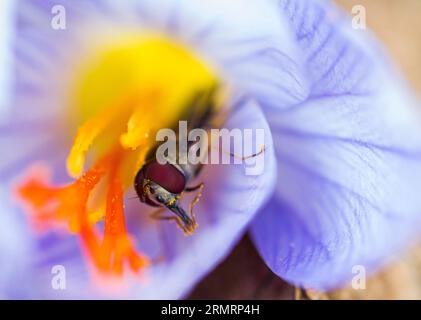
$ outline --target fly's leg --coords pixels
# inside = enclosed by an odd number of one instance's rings
[[[199,185],[192,187],[187,187],[184,191],[188,193],[191,192],[195,191],[199,189],[200,189],[201,192],[204,186],[204,183],[200,183]]]
[[[204,187],[204,183],[200,183],[200,184],[196,186],[191,188],[188,188],[184,191],[188,192],[192,192],[198,190],[197,194],[196,195],[190,205],[190,216],[194,222],[196,219],[195,215],[193,211],[194,206],[199,202],[203,192]]]
[[[215,114],[208,123],[206,128],[203,128],[207,131],[208,137],[212,137],[211,133],[211,129],[214,128],[221,128],[223,125],[227,120],[229,114],[229,110],[221,110]],[[261,145],[260,147],[260,151],[248,156],[239,156],[229,152],[223,150],[224,153],[236,158],[244,161],[245,160],[258,156],[263,153],[264,153],[265,149],[265,145]],[[209,149],[213,148],[216,149],[216,148],[212,146],[210,139],[209,140]]]
[[[243,161],[248,159],[256,157],[264,153],[266,148],[264,144],[262,144],[259,151],[247,156],[240,156],[230,152],[223,150],[222,151],[223,153],[232,157],[235,158],[239,159]],[[212,139],[209,139],[208,144],[208,154],[212,149],[216,150],[221,148],[218,143],[218,148],[212,144]],[[212,129],[207,129],[209,130],[206,130],[208,137],[212,137],[211,130]]]
[[[183,230],[184,230],[184,226],[181,220],[181,219],[176,216],[172,215],[173,216],[168,216],[164,215],[164,213],[166,210],[166,208],[159,208],[150,215],[151,218],[155,220],[168,221],[175,221],[179,227]]]

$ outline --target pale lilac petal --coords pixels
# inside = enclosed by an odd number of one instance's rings
[[[9,0],[5,0],[0,3],[0,66],[1,70],[0,77],[0,124],[4,122],[4,118],[8,115],[10,108],[10,90],[12,82],[11,62],[12,44],[12,39],[14,31],[13,25],[14,23],[14,2]]]
[[[275,196],[252,224],[253,237],[262,256],[273,271],[283,278],[297,285],[319,289],[330,289],[347,283],[354,275],[354,266],[361,265],[370,273],[383,266],[385,262],[415,243],[414,235],[420,237],[421,207],[421,139],[419,107],[413,97],[380,48],[367,32],[352,30],[350,19],[323,1],[280,1],[281,18],[287,17],[306,58],[306,67],[311,93],[306,101],[289,107],[281,106],[277,109],[264,108],[274,138],[278,167],[278,184]]]

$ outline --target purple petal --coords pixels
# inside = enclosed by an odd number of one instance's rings
[[[338,12],[336,8],[320,1],[294,1],[280,1],[281,17],[289,21],[304,55],[311,96],[304,103],[276,108],[263,108],[272,130],[278,164],[278,184],[276,194],[270,203],[258,216],[252,224],[252,235],[262,256],[273,271],[296,285],[319,289],[328,289],[342,285],[353,277],[353,267],[361,264],[371,273],[412,243],[414,237],[420,235],[421,209],[421,136],[417,105],[398,74],[393,70],[389,61],[369,34],[351,28],[351,20]]]

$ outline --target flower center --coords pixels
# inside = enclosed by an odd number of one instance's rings
[[[81,68],[76,73],[75,84],[70,91],[70,119],[76,119],[78,129],[67,159],[67,168],[69,175],[76,179],[70,185],[54,187],[39,171],[32,170],[27,177],[18,187],[18,192],[23,201],[30,205],[34,222],[43,227],[59,222],[66,222],[70,231],[79,234],[85,251],[90,260],[100,271],[113,274],[122,274],[124,265],[128,265],[132,271],[137,271],[148,264],[147,258],[136,252],[125,226],[123,198],[124,191],[133,183],[136,172],[143,166],[146,155],[155,144],[156,132],[162,128],[171,128],[194,107],[196,112],[209,107],[198,103],[193,106],[189,103],[197,93],[211,91],[217,85],[217,78],[211,69],[182,46],[160,37],[130,37],[126,39],[100,48],[88,59],[81,64]],[[96,223],[104,218],[104,236],[100,237]],[[90,161],[86,161],[88,152],[91,156]]]

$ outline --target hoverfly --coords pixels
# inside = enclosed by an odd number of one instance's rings
[[[157,145],[149,151],[144,165],[140,168],[136,175],[134,183],[134,188],[141,202],[151,206],[170,210],[174,215],[163,215],[163,210],[158,210],[152,214],[152,218],[159,220],[168,220],[175,221],[186,235],[192,234],[197,226],[196,218],[193,212],[193,208],[201,196],[204,185],[203,183],[190,187],[187,185],[198,176],[203,166],[201,163],[195,164],[180,162],[178,155],[171,155],[172,161],[161,165],[157,160],[156,152],[159,146]],[[216,86],[207,92],[202,93],[195,96],[190,103],[190,113],[180,118],[187,121],[189,130],[197,128],[208,128],[212,127],[212,122],[219,121],[217,113],[218,109],[215,98]],[[181,207],[179,200],[184,193],[194,192],[198,191],[190,206],[189,214]],[[192,148],[198,149],[197,144],[204,143],[200,141],[196,142],[189,142],[187,148],[187,153]],[[251,156],[253,157],[261,153],[262,151]]]

